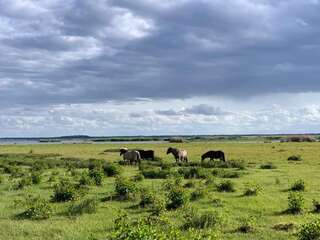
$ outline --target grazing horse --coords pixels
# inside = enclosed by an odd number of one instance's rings
[[[129,163],[130,164],[136,163],[134,164],[136,164],[141,162],[141,157],[139,152],[137,151],[131,151],[123,149],[121,149],[120,152],[120,156],[123,155],[123,159],[124,161]]]
[[[225,162],[225,155],[223,151],[209,151],[207,152],[201,156],[201,161],[203,161],[207,158],[210,158],[210,160],[219,159],[220,159],[220,160]]]
[[[152,150],[136,150],[140,153],[141,159],[151,160],[154,160],[154,151]]]
[[[181,150],[174,148],[169,147],[167,151],[167,155],[168,154],[172,153],[175,158],[175,159],[178,164],[178,161],[184,162],[182,161],[188,162],[187,153],[187,151],[185,150]]]

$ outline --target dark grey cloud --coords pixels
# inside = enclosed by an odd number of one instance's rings
[[[122,101],[138,98],[164,99],[187,98],[198,96],[212,96],[235,97],[244,99],[262,94],[281,93],[320,92],[319,74],[320,39],[320,3],[316,0],[299,1],[251,0],[220,1],[198,0],[157,1],[153,0],[98,0],[94,1],[76,0],[59,1],[47,0],[39,1],[1,0],[0,8],[0,105],[28,104],[85,103],[112,100]],[[208,115],[215,114],[216,109],[207,109],[203,106],[189,110],[189,113]],[[176,114],[168,109],[167,115]]]
[[[154,112],[157,114],[167,116],[176,116],[192,114],[195,115],[215,116],[229,115],[232,112],[225,111],[218,107],[214,107],[206,104],[197,104],[199,105],[194,105],[188,108],[185,108],[181,110],[176,110],[172,109],[166,110],[158,110]]]

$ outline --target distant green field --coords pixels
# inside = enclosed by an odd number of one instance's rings
[[[185,214],[187,210],[194,208],[195,212],[204,213],[211,209],[222,214],[221,223],[198,231],[207,232],[213,231],[214,239],[296,239],[301,224],[318,219],[320,215],[312,212],[313,200],[320,200],[320,187],[319,183],[320,169],[320,143],[227,143],[193,142],[177,144],[172,143],[142,144],[126,144],[128,148],[153,149],[160,162],[154,162],[155,167],[146,160],[141,164],[153,169],[163,164],[175,163],[173,157],[165,154],[167,147],[172,146],[188,150],[189,160],[195,166],[171,166],[170,174],[177,176],[178,169],[200,168],[200,155],[209,150],[224,150],[227,160],[242,163],[245,167],[240,169],[236,167],[224,168],[218,165],[201,169],[207,174],[200,179],[184,179],[182,184],[192,181],[195,185],[185,189],[187,195],[191,194],[196,189],[207,189],[204,197],[188,202],[186,207],[165,211],[163,215],[171,225],[178,229],[188,238],[189,231],[183,230],[182,225],[186,222]],[[117,150],[125,145],[113,144],[42,144],[37,145],[0,145],[0,170],[1,174],[0,193],[0,239],[40,239],[107,239],[114,226],[114,219],[124,210],[129,216],[129,221],[150,215],[150,211],[146,208],[137,207],[139,196],[132,200],[122,201],[113,197],[115,177],[104,176],[102,186],[89,186],[86,195],[82,196],[76,203],[88,197],[95,197],[99,203],[96,213],[71,217],[66,213],[72,202],[57,203],[53,201],[49,203],[52,208],[52,214],[48,219],[42,220],[20,219],[16,217],[27,208],[22,202],[28,195],[37,196],[49,200],[53,194],[54,185],[64,178],[76,184],[85,170],[84,165],[78,168],[74,166],[68,166],[68,162],[87,163],[89,159],[98,159],[104,162],[115,162],[118,166],[118,161],[122,159]],[[304,180],[306,189],[301,194],[304,199],[303,213],[299,214],[291,214],[284,212],[288,207],[288,190],[293,183],[300,179]],[[32,184],[21,189],[15,189],[16,184],[31,172],[34,162],[58,163],[38,171],[41,175],[41,184]],[[137,187],[155,191],[158,195],[165,198],[166,194],[164,184],[169,179],[146,179],[136,182]],[[227,180],[233,181],[236,192],[217,192],[217,185]],[[130,178],[136,176],[140,171],[138,166],[121,166],[123,176]],[[257,196],[242,196],[248,186],[258,186],[262,189]],[[249,218],[252,222],[252,229],[247,233],[243,233],[237,229]],[[16,175],[6,172],[7,166],[15,166],[22,173]],[[302,161],[287,161],[288,157],[301,155]],[[279,229],[279,224],[293,225],[292,229]],[[276,167],[272,169],[262,169],[260,165],[267,165]],[[212,179],[213,184],[205,184],[207,178]],[[215,205],[218,200],[222,206]]]

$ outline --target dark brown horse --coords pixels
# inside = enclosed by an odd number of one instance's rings
[[[201,161],[203,161],[207,158],[210,158],[210,160],[218,159],[225,162],[226,161],[225,159],[225,155],[223,151],[209,151],[207,152],[201,156]]]

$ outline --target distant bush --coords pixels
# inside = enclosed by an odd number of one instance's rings
[[[38,184],[40,183],[42,179],[41,174],[40,172],[32,172],[31,175],[31,180],[33,184]]]
[[[197,189],[191,193],[190,198],[191,201],[200,200],[198,199],[203,199],[208,193],[209,192],[205,189],[203,188],[199,188]]]
[[[315,214],[316,213],[320,213],[320,202],[316,200],[313,200],[313,205]]]
[[[188,182],[184,184],[184,188],[192,188],[196,186],[194,185],[196,185],[194,181],[191,180],[189,181]]]
[[[141,173],[139,173],[133,177],[133,181],[137,182],[142,181],[145,179],[143,174]]]
[[[286,212],[288,213],[295,214],[301,213],[303,211],[304,203],[304,199],[302,195],[303,194],[291,192],[288,197],[288,208]]]
[[[127,200],[135,198],[136,195],[138,191],[138,189],[136,185],[132,180],[119,176],[117,176],[115,182],[115,193],[117,197],[121,200]]]
[[[204,179],[208,176],[208,172],[203,168],[197,167],[193,167],[189,168],[180,168],[178,171],[178,173],[182,175],[185,179],[190,179],[194,178],[199,179]]]
[[[193,215],[187,217],[186,220],[185,224],[183,226],[184,229],[194,228],[195,229],[202,229],[211,228],[216,226],[222,222],[222,215],[215,211],[209,210],[211,211],[207,211],[204,213],[199,213],[191,214]]]
[[[320,220],[316,220],[311,222],[310,222],[303,225],[302,226],[298,233],[298,240],[316,240],[320,239]]]
[[[88,175],[93,181],[96,184],[94,185],[100,186],[102,185],[103,175],[102,171],[98,169],[90,169]]]
[[[61,180],[59,183],[54,186],[54,192],[51,198],[53,202],[64,202],[68,201],[75,200],[79,197],[79,195],[76,188],[75,187],[70,181],[66,180]]]
[[[294,229],[295,228],[295,224],[291,222],[287,223],[280,223],[273,226],[275,227],[272,227],[276,230],[281,231],[289,231]]]
[[[97,199],[93,198],[87,198],[89,199],[85,199],[78,203],[72,203],[72,204],[68,209],[67,211],[68,215],[73,216],[75,216],[85,214],[89,214],[96,213],[98,207],[98,203]]]
[[[91,170],[95,169],[97,170],[101,170],[104,162],[102,160],[96,159],[89,159],[88,163],[87,166],[88,164],[88,169]]]
[[[290,190],[295,191],[304,191],[305,189],[305,182],[301,179],[299,180],[294,183],[293,184],[290,189]]]
[[[30,177],[26,176],[24,177],[19,180],[18,181],[13,187],[14,190],[19,190],[23,189],[27,186],[33,185],[32,184],[32,179]]]
[[[235,188],[234,183],[228,180],[229,181],[224,181],[217,185],[217,190],[220,192],[235,192]]]
[[[49,168],[48,163],[47,165],[45,161],[40,161],[38,160],[34,162],[31,167],[32,171],[42,171]]]
[[[224,172],[221,177],[224,178],[240,178],[241,174],[238,172],[233,172],[227,171],[229,172]]]
[[[222,200],[218,198],[214,198],[213,200],[212,198],[212,206],[215,207],[223,207],[223,205],[224,205]]]
[[[142,173],[145,178],[154,179],[164,179],[168,178],[171,174],[170,170],[163,170],[160,168],[145,168],[147,169],[142,169]]]
[[[246,164],[245,161],[241,160],[229,160],[224,162],[222,161],[216,161],[202,162],[201,165],[204,168],[238,168],[236,169],[244,170],[246,168]]]
[[[263,169],[276,169],[277,168],[274,164],[270,162],[271,163],[266,163],[261,165],[260,168]]]
[[[103,170],[105,174],[105,175],[110,177],[119,175],[122,171],[121,167],[115,164],[112,164],[108,163],[103,166]]]
[[[178,240],[197,239],[191,236],[191,238],[187,237],[178,229],[167,224],[168,223],[162,224],[155,224],[147,219],[139,219],[138,221],[132,222],[129,219],[126,214],[121,214],[114,222],[114,228],[111,233],[108,237],[108,239],[113,240],[173,240]]]
[[[248,217],[250,218],[245,218],[241,219],[241,220],[240,223],[241,221],[239,228],[238,226],[238,231],[243,233],[247,233],[252,232],[254,228],[255,222],[253,217]]]
[[[26,201],[27,209],[23,212],[17,215],[17,218],[25,219],[38,220],[48,219],[52,214],[52,209],[48,201],[44,199],[38,197],[34,198],[35,197],[30,198],[30,196]]]
[[[242,195],[247,196],[257,196],[261,191],[261,187],[258,185],[250,185],[252,186],[247,186],[245,190],[244,189],[244,194]]]
[[[290,161],[302,161],[303,160],[301,156],[299,155],[291,155],[293,156],[289,156],[287,160]]]
[[[153,204],[155,197],[155,195],[151,192],[145,189],[143,190],[142,191],[140,195],[140,199],[139,206],[143,208],[144,208],[152,204]]]
[[[92,178],[90,177],[88,172],[87,171],[83,171],[85,172],[82,172],[81,177],[80,176],[78,187],[83,186],[88,186],[93,184],[94,182]]]

